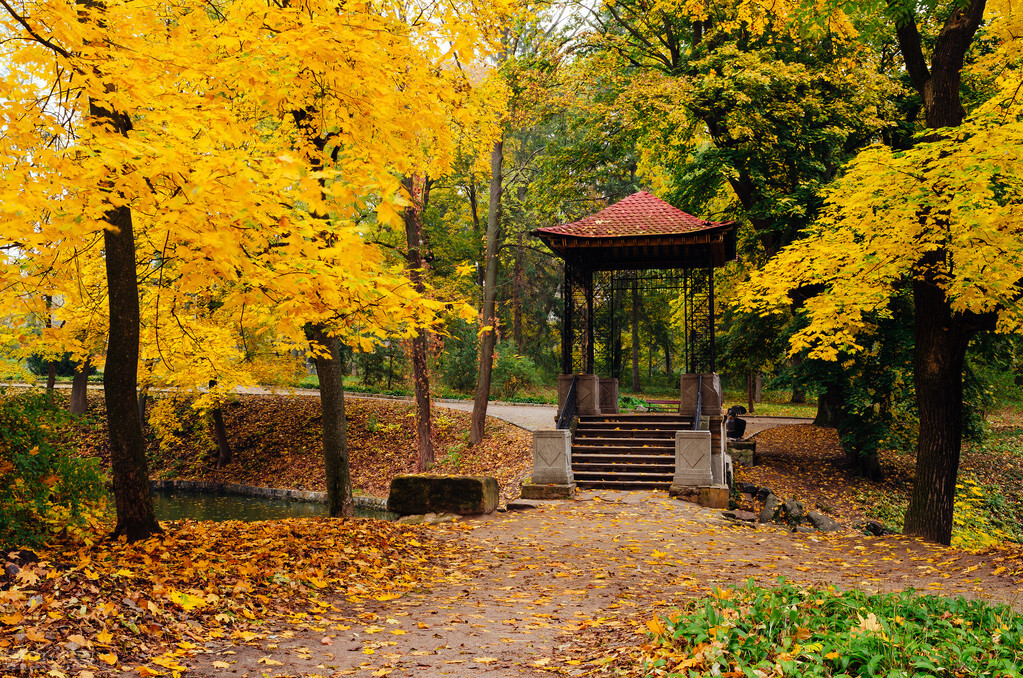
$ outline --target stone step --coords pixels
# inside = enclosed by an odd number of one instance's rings
[[[637,449],[615,448],[588,448],[573,450],[572,461],[579,460],[584,461],[612,459],[624,459],[633,460],[646,459],[663,461],[668,460],[674,462],[675,456],[673,451],[665,449],[661,451],[656,448],[641,448]]]
[[[671,486],[671,480],[631,480],[609,479],[595,479],[593,480],[577,480],[577,486],[583,489],[617,489],[621,490],[640,489],[659,489],[668,490]]]
[[[573,471],[574,478],[576,482],[582,482],[604,480],[615,480],[646,481],[659,482],[666,481],[670,484],[674,473],[645,472],[638,471],[615,473],[612,477],[608,478],[609,474],[593,471],[582,471],[578,472]]]
[[[584,462],[573,464],[573,475],[594,473],[613,478],[620,478],[625,474],[636,473],[663,476],[670,479],[674,477],[674,463],[665,464],[647,463],[631,463],[627,461],[616,461],[614,462],[602,462],[598,463]]]
[[[631,454],[619,454],[609,450],[604,451],[575,455],[573,455],[573,466],[577,461],[580,463],[603,463],[619,461],[623,463],[642,463],[675,464],[675,456],[666,454],[662,455],[655,455],[643,453]]]
[[[674,439],[676,430],[690,430],[688,429],[662,428],[577,428],[574,434],[576,438],[581,437],[591,437],[595,436],[614,437],[657,437]]]
[[[644,447],[669,448],[674,448],[675,441],[674,437],[670,438],[616,438],[594,437],[585,437],[577,439],[573,446],[573,450],[582,447],[619,447],[640,448]]]
[[[647,424],[692,425],[693,417],[674,414],[662,414],[650,413],[645,414],[599,415],[581,415],[577,418],[580,424],[605,424],[609,423],[626,424]]]

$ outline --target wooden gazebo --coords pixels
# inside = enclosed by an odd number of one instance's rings
[[[564,319],[562,331],[562,374],[594,374],[595,292],[600,291],[601,303],[610,303],[611,333],[615,332],[614,299],[637,280],[676,288],[686,302],[685,339],[683,349],[684,371],[690,373],[711,373],[715,371],[714,321],[714,269],[736,258],[736,223],[703,220],[675,208],[646,191],[640,191],[592,215],[568,224],[537,229],[533,233],[564,260]],[[604,375],[617,378],[618,374]]]

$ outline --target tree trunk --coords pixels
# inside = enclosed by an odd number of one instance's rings
[[[747,372],[747,410],[748,414],[753,414],[755,411],[756,396],[755,398],[755,376],[753,372]]]
[[[844,391],[840,385],[829,383],[826,387],[824,392],[819,394],[818,399],[818,407],[815,419],[813,423],[814,426],[828,428],[837,428],[841,422],[842,414],[842,406],[844,399]]]
[[[471,421],[469,444],[474,445],[482,441],[484,433],[486,415],[490,391],[494,349],[496,338],[496,291],[498,243],[501,220],[501,202],[503,154],[503,140],[498,140],[493,146],[491,158],[491,174],[487,231],[486,238],[483,321],[490,329],[483,332],[480,342],[480,358],[476,393]]]
[[[52,360],[47,360],[47,373],[46,390],[48,398],[52,402],[56,378],[56,362]],[[52,312],[53,298],[50,294],[44,296],[46,310],[45,327],[52,328]]]
[[[216,464],[216,468],[222,468],[231,462],[232,456],[232,452],[230,447],[223,415],[222,407],[218,406],[211,411],[214,427],[215,437],[218,449],[218,455]]]
[[[794,358],[790,360],[790,366],[793,370],[792,395],[791,393],[790,403],[795,404],[806,404],[806,395],[804,387],[799,378],[799,367],[802,362],[802,358]]]
[[[919,262],[913,288],[915,319],[914,376],[920,422],[914,488],[905,518],[904,533],[944,544],[951,542],[955,491],[962,439],[962,374],[966,346],[973,331],[964,315],[952,312],[949,300],[938,282],[947,270],[944,247],[925,253]],[[968,0],[950,11],[931,49],[929,69],[915,19],[910,15],[896,24],[896,32],[910,81],[923,99],[926,124],[931,130],[961,125],[965,113],[961,100],[961,74],[966,54],[982,21],[987,0]],[[936,214],[920,214],[921,222],[934,221]],[[931,229],[941,229],[936,223]]]
[[[916,473],[910,504],[905,517],[904,533],[948,545],[951,539],[955,493],[962,438],[962,371],[970,333],[964,330],[962,319],[952,312],[944,291],[931,278],[914,281],[915,329],[914,378],[919,416]],[[943,259],[941,250],[925,256],[925,260]]]
[[[632,363],[632,390],[636,392],[640,392],[639,341],[639,304],[638,281],[632,280],[632,315],[631,319]]]
[[[88,357],[84,362],[78,365],[73,377],[69,405],[69,411],[72,416],[79,416],[85,413],[88,407],[87,394],[88,375],[91,368],[91,362]]]
[[[153,509],[144,443],[136,398],[140,318],[132,219],[130,209],[124,206],[108,210],[105,220],[113,227],[104,231],[105,255],[109,302],[109,334],[103,382],[108,424],[110,458],[117,519],[113,535],[124,536],[130,541],[141,540],[161,531]],[[88,375],[83,369],[79,374]]]
[[[325,326],[318,324],[312,327],[312,340],[327,350],[326,356],[319,351],[315,358],[320,394],[323,455],[325,469],[328,512],[331,517],[351,517],[353,513],[353,496],[347,448],[341,350],[337,338],[329,335]]]
[[[513,301],[512,305],[513,315],[513,336],[517,350],[520,354],[524,352],[524,346],[522,316],[522,298],[524,286],[524,275],[522,262],[524,233],[520,230],[517,235],[517,244],[514,264],[513,287]]]
[[[421,472],[426,470],[436,461],[432,435],[431,409],[427,355],[427,330],[421,327],[410,343],[410,348],[417,416],[416,415],[418,455],[417,469]],[[407,244],[406,260],[410,278],[416,291],[421,294],[425,294],[424,274],[422,213],[424,206],[424,195],[420,192],[415,177],[407,177],[402,181],[411,201],[403,213]]]

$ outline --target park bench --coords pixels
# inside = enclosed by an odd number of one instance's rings
[[[680,408],[680,400],[668,400],[646,399],[649,411],[663,411],[678,412]]]

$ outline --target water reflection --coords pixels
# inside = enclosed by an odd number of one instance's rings
[[[234,495],[209,494],[176,490],[153,489],[154,508],[157,518],[162,521],[184,519],[203,521],[243,520],[248,521],[271,520],[294,517],[318,517],[327,515],[327,506],[323,503]],[[389,512],[356,507],[355,516],[393,520],[396,515]]]

